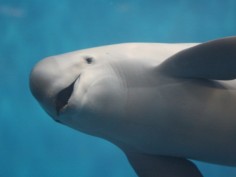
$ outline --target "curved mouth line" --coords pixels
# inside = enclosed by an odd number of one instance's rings
[[[62,109],[66,107],[68,104],[68,102],[72,94],[74,89],[74,85],[77,80],[80,76],[80,74],[69,86],[61,90],[56,96],[55,103],[57,115],[59,115]]]

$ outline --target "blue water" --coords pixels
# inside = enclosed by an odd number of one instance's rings
[[[231,35],[236,35],[236,1],[232,0],[175,0],[66,0],[0,0],[0,94],[0,177],[119,177],[137,177],[129,165],[124,155],[118,148],[104,140],[83,134],[61,125],[57,124],[46,115],[30,94],[28,86],[28,76],[33,65],[43,57],[79,49],[114,43],[127,42],[200,42]],[[236,176],[236,168],[223,167],[201,163],[196,163],[206,177],[231,177]]]

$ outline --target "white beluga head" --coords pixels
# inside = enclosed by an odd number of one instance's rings
[[[47,113],[56,121],[83,132],[104,138],[119,146],[126,154],[131,164],[140,177],[174,176],[179,177],[203,177],[195,165],[187,159],[192,159],[227,165],[236,164],[236,156],[231,156],[235,154],[236,145],[235,141],[236,127],[236,110],[231,106],[236,104],[236,82],[231,80],[236,78],[236,37],[230,37],[199,44],[195,43],[181,44],[139,43],[120,44],[81,50],[47,58],[39,62],[33,69],[30,76],[30,86],[32,93]]]
[[[70,126],[77,129],[83,130],[87,128],[94,130],[94,128],[91,123],[91,118],[95,122],[101,115],[103,119],[112,115],[117,116],[122,113],[124,102],[124,94],[125,90],[123,84],[124,84],[119,75],[112,67],[115,62],[114,56],[112,56],[110,47],[100,47],[88,50],[83,50],[60,55],[46,58],[38,63],[31,72],[30,81],[30,86],[32,93],[46,111],[54,120]]]

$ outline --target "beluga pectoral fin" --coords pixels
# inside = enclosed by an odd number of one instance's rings
[[[184,158],[175,157],[167,156],[152,155],[148,154],[132,152],[126,152],[129,161],[135,170],[139,177],[203,177],[203,176],[196,166],[190,161]]]
[[[172,56],[161,64],[162,65],[158,66],[159,70],[165,74],[178,77],[191,78],[213,79],[218,80],[227,80],[236,79],[236,37],[228,37],[208,42],[183,50]]]

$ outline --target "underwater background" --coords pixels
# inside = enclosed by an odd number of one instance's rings
[[[116,43],[129,42],[201,42],[227,36],[236,35],[236,1],[232,0],[126,0],[18,0],[0,0],[0,177],[121,177],[136,177],[125,156],[118,148],[107,141],[78,132],[55,122],[43,111],[31,95],[28,86],[28,79],[31,69],[36,62],[45,57],[80,49]],[[206,177],[236,177],[236,168],[226,167],[197,162],[198,167]]]

